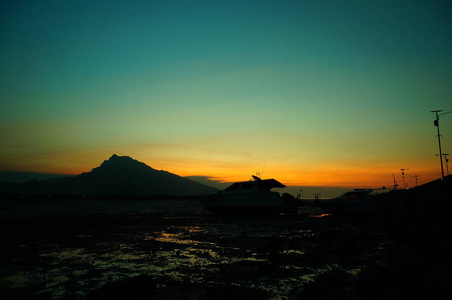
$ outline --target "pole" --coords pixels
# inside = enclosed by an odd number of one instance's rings
[[[394,175],[394,172],[393,175],[393,188],[396,189],[397,189],[398,185]]]
[[[439,117],[438,112],[440,112],[443,110],[441,110],[431,111],[436,113],[436,118],[434,121],[434,126],[436,126],[438,135],[437,134],[438,139],[439,149],[439,153],[441,168],[441,179],[444,180],[444,172],[442,155],[441,140],[439,122]]]
[[[446,153],[448,154],[443,154],[443,155],[445,159],[446,169],[447,175],[449,175],[449,170],[448,165],[449,159],[446,157],[450,154]]]
[[[406,189],[405,182],[404,173],[405,169],[401,169],[402,173],[403,187],[403,189]]]

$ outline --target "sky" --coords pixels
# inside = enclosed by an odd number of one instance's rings
[[[401,185],[403,167],[407,186],[415,186],[415,174],[421,184],[441,177],[437,133],[432,110],[452,111],[452,2],[445,0],[406,0],[218,1],[106,1],[4,1],[0,5],[0,171],[26,171],[46,173],[77,174],[91,170],[113,154],[130,156],[151,166],[183,176],[198,176],[220,181],[247,180],[258,171],[264,178],[275,178],[287,185],[337,187],[367,187],[392,186],[394,176]],[[452,153],[452,113],[440,116],[443,153]]]

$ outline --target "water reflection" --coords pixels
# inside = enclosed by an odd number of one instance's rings
[[[327,217],[331,216],[331,214],[323,213],[321,214],[312,214],[308,216],[311,218],[320,218]]]

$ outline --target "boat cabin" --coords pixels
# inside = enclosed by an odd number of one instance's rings
[[[253,181],[237,182],[233,184],[224,190],[225,191],[240,191],[253,190],[263,192],[269,192],[273,188],[283,188],[286,186],[274,179],[267,179],[263,180],[258,178],[259,177],[252,176],[256,179]]]

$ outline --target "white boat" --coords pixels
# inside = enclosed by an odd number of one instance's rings
[[[332,213],[336,214],[341,213],[371,213],[392,211],[400,208],[401,202],[398,198],[398,193],[395,191],[380,193],[376,190],[370,189],[355,189],[355,190],[343,193],[343,194],[335,198],[322,200],[320,205],[321,209],[328,213]]]
[[[203,206],[210,212],[217,214],[280,214],[297,213],[298,206],[295,198],[289,194],[285,193],[281,196],[278,191],[272,191],[273,188],[280,189],[286,186],[274,179],[267,179],[263,180],[256,176],[252,176],[253,180],[234,183],[226,189],[205,197],[202,201]]]

